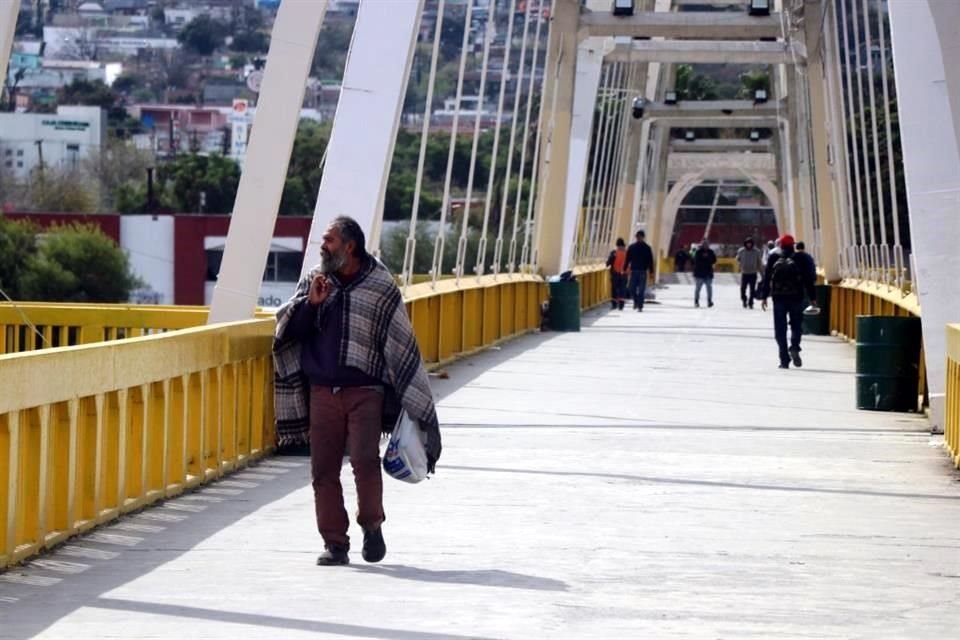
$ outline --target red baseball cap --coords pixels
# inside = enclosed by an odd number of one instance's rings
[[[795,242],[794,237],[788,234],[784,234],[779,240],[780,245],[781,247],[794,246]]]

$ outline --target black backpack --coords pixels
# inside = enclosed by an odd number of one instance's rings
[[[780,257],[774,265],[770,280],[770,294],[775,297],[802,297],[804,293],[803,274],[800,266],[792,255]]]

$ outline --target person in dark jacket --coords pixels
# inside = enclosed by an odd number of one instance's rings
[[[712,282],[714,277],[714,266],[717,260],[716,254],[710,247],[707,239],[705,238],[696,252],[693,259],[694,264],[695,292],[695,307],[699,307],[701,289],[706,285],[708,307],[714,307]]]
[[[654,260],[651,248],[645,241],[645,232],[641,230],[636,233],[636,242],[632,243],[627,250],[627,268],[630,274],[629,291],[633,299],[635,310],[642,312],[648,275],[654,271]]]
[[[796,251],[794,237],[785,234],[779,241],[779,252],[770,256],[767,263],[760,293],[762,308],[766,310],[768,297],[772,297],[775,335],[779,350],[780,368],[787,369],[791,362],[797,367],[802,367],[801,350],[802,324],[805,299],[816,300],[816,266],[810,254]],[[787,336],[788,323],[790,328],[790,341],[788,347]]]
[[[686,269],[686,265],[689,259],[689,255],[686,250],[681,247],[675,255],[675,272],[679,273],[683,273]]]

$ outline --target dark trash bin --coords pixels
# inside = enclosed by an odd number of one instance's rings
[[[856,368],[856,392],[858,409],[885,411],[916,411],[918,407],[919,374],[921,343],[921,320],[913,317],[875,316],[857,316]]]
[[[581,310],[580,305],[580,286],[578,281],[572,278],[549,282],[550,299],[549,304],[549,325],[552,330],[559,331],[580,331]]]
[[[816,285],[816,304],[821,310],[820,314],[816,315],[804,315],[803,320],[803,334],[808,335],[830,335],[830,311],[831,289],[830,285]]]

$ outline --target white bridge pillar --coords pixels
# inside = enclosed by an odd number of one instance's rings
[[[890,0],[889,6],[899,115],[909,210],[912,249],[918,272],[914,274],[921,307],[932,425],[936,429],[943,428],[946,379],[946,324],[960,321],[960,311],[956,303],[960,293],[960,255],[957,251],[957,239],[960,234],[960,74],[956,57],[960,51],[957,35],[960,31],[960,6],[953,0]]]

